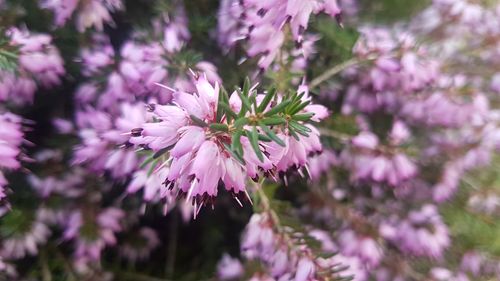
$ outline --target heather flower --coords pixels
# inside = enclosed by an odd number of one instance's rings
[[[143,40],[138,34],[134,40],[126,41],[116,55],[119,59],[115,61],[115,55],[109,39],[101,34],[93,36],[94,46],[83,49],[80,56],[83,64],[83,73],[92,80],[81,85],[77,92],[77,99],[85,104],[91,104],[110,113],[117,114],[113,111],[117,103],[126,102],[133,103],[140,100],[148,103],[153,101],[161,103],[171,102],[171,91],[162,87],[157,87],[158,83],[168,84],[177,89],[188,91],[194,90],[188,76],[173,73],[178,70],[171,66],[173,58],[168,53],[181,50],[163,45],[159,42]],[[194,70],[206,71],[209,81],[214,82],[220,80],[215,67],[211,63],[204,61],[199,61],[190,65]],[[184,30],[186,22],[176,17],[172,19],[177,27]],[[94,79],[105,74],[108,78],[103,84],[102,79]],[[159,26],[164,27],[163,21],[159,21]],[[163,30],[158,32],[163,35]]]
[[[355,256],[359,257],[361,261],[371,268],[375,267],[379,264],[382,259],[383,255],[381,248],[374,239],[368,236],[363,236],[355,233],[351,230],[346,230],[341,232],[338,238],[338,241],[341,246],[341,251],[343,255],[348,256]]]
[[[335,166],[340,164],[337,155],[333,151],[329,150],[325,150],[320,154],[309,159],[308,170],[310,178],[314,181],[319,181],[321,175],[326,174],[329,169]]]
[[[486,194],[474,194],[468,199],[467,206],[473,211],[479,213],[493,216],[497,214],[500,209],[500,196],[496,194],[492,193]]]
[[[18,116],[8,112],[0,114],[0,200],[6,197],[5,189],[8,183],[3,171],[7,170],[13,170],[22,168],[19,160],[21,155],[21,148],[20,148],[24,141],[23,136],[24,136],[22,124],[22,119]]]
[[[414,210],[409,213],[408,218],[392,226],[384,225],[381,231],[385,238],[393,242],[404,251],[411,253],[417,256],[425,256],[438,259],[442,257],[444,251],[450,244],[450,239],[447,226],[442,221],[434,205],[425,205],[419,210]]]
[[[83,181],[82,172],[78,170],[75,170],[74,173],[68,173],[63,175],[61,179],[54,176],[49,176],[45,178],[40,178],[35,175],[30,175],[28,179],[32,187],[38,194],[42,198],[47,198],[53,195],[61,195],[68,198],[75,198],[81,195],[83,191],[81,187],[83,185]]]
[[[159,246],[160,242],[157,233],[153,229],[146,227],[142,227],[136,232],[131,233],[131,236],[127,238],[126,242],[121,244],[119,249],[120,255],[132,263],[144,260],[148,258],[153,250]]]
[[[437,267],[431,269],[430,274],[433,279],[431,280],[442,281],[448,280],[465,281],[469,281],[469,279],[465,274],[461,273],[454,274],[454,273],[449,270],[445,268]]]
[[[336,0],[332,0],[320,1],[316,0],[298,1],[279,0],[264,2],[252,0],[238,1],[222,1],[219,11],[218,34],[218,41],[226,51],[231,48],[238,42],[243,39],[248,39],[247,53],[251,58],[261,54],[258,64],[260,68],[267,69],[277,57],[285,42],[285,25],[289,25],[294,40],[299,43],[303,42],[305,37],[304,32],[307,28],[310,16],[322,12],[324,12],[340,20],[340,15],[341,11]]]
[[[111,13],[123,9],[121,0],[92,0],[88,1],[74,0],[40,0],[40,5],[42,8],[52,10],[55,16],[54,21],[56,26],[63,26],[71,17],[77,11],[76,20],[76,25],[79,32],[84,32],[87,28],[94,27],[99,31],[102,31],[104,23],[112,24],[113,22],[111,17]]]
[[[273,219],[271,214],[267,213],[253,214],[249,221],[242,236],[241,249],[243,255],[246,259],[259,261],[263,266],[264,272],[277,280],[321,280],[321,278],[327,278],[338,277],[335,271],[339,265],[335,259],[336,255],[329,257],[318,257],[316,253],[317,249],[308,247],[310,245],[300,238],[317,239],[322,245],[322,250],[326,253],[333,253],[335,247],[326,233],[316,230],[310,231],[310,235],[298,232],[295,232],[291,229],[277,227],[278,222]]]
[[[416,176],[417,172],[417,167],[405,154],[396,152],[391,154],[385,153],[382,149],[378,147],[379,143],[378,138],[370,132],[362,132],[352,139],[353,149],[351,153],[345,152],[342,156],[345,164],[353,170],[353,180],[359,180],[370,181],[378,183],[387,183],[393,186],[397,186],[402,183]]]
[[[180,51],[191,36],[189,31],[187,27],[188,26],[185,11],[182,6],[177,6],[175,11],[172,15],[164,14],[162,19],[165,23],[160,20],[156,23],[153,24],[159,26],[163,28],[162,32],[163,36],[163,46],[167,52],[171,53],[175,53]]]
[[[244,136],[240,135],[238,143],[231,143],[232,137],[228,128],[218,132],[203,124],[215,123],[219,117],[223,123],[229,116],[220,116],[219,101],[221,90],[217,82],[212,85],[203,74],[196,79],[195,86],[198,91],[194,94],[178,91],[173,93],[173,105],[151,105],[150,107],[158,122],[145,124],[140,128],[132,130],[131,142],[156,151],[170,150],[169,157],[163,165],[169,164],[170,170],[165,180],[166,186],[171,189],[176,188],[190,200],[203,204],[217,196],[219,180],[223,182],[226,190],[231,192],[239,203],[237,196],[246,196],[245,182],[248,176],[253,179],[259,178],[259,169],[270,175],[286,171],[292,167],[300,168],[306,166],[310,154],[320,152],[322,148],[319,139],[319,132],[311,125],[303,125],[292,122],[294,127],[305,131],[300,134],[289,135],[290,129],[275,133],[262,131],[278,141],[260,142],[251,139],[250,131]],[[307,116],[316,116],[318,121],[328,115],[327,110],[320,106],[307,104],[311,101],[306,91],[302,91],[302,99],[295,102],[300,103],[304,102],[303,113]],[[233,93],[226,107],[241,110],[245,106],[238,93]],[[241,159],[233,157],[235,152],[227,150],[231,146],[240,146]],[[254,112],[247,108],[247,116],[239,120],[243,121],[249,118],[263,118],[253,116]],[[222,127],[235,126],[235,123],[217,125]],[[264,100],[264,95],[256,95],[256,100]],[[259,134],[261,129],[255,128],[255,133]],[[213,159],[208,163],[206,159]]]
[[[3,70],[0,71],[0,101],[12,102],[16,104],[31,103],[34,97],[33,96],[38,87],[50,88],[61,83],[60,78],[65,72],[63,65],[63,61],[57,49],[52,44],[52,40],[51,35],[31,33],[26,29],[10,28],[7,33],[10,40],[10,44],[13,48],[17,48],[19,52],[18,57],[18,65],[16,73]]]
[[[234,258],[227,254],[224,254],[218,264],[217,269],[217,275],[220,280],[234,280],[239,278],[243,275],[244,271],[243,267],[241,263],[238,259]]]
[[[117,146],[123,145],[127,146],[128,138],[125,134],[134,128],[141,125],[149,118],[144,105],[134,105],[123,103],[120,108],[120,115],[115,120],[111,120],[111,116],[104,112],[89,108],[85,111],[78,112],[77,121],[80,130],[79,134],[82,140],[82,144],[77,148],[74,159],[75,163],[81,163],[85,162],[89,164],[91,169],[95,171],[109,170],[114,178],[122,178],[136,170],[141,160],[134,151],[121,149]]]
[[[32,256],[37,254],[39,245],[42,245],[46,243],[51,233],[47,225],[41,221],[39,216],[34,214],[30,214],[29,210],[19,210],[15,209],[2,216],[2,223],[0,227],[4,231],[1,233],[8,233],[10,234],[3,238],[0,250],[0,255],[5,258],[14,259],[20,259],[28,255]]]
[[[103,210],[95,217],[86,217],[85,214],[78,210],[70,214],[66,223],[66,227],[62,237],[68,240],[73,240],[75,244],[75,249],[74,253],[76,260],[80,259],[92,261],[99,260],[102,250],[107,246],[112,246],[116,244],[116,240],[115,233],[119,232],[123,229],[119,221],[124,218],[124,213],[122,210],[115,208],[108,208]]]

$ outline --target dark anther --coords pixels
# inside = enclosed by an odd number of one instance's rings
[[[143,130],[142,128],[135,128],[131,130],[131,132],[132,136],[137,137],[141,136],[141,134]]]
[[[258,9],[257,15],[261,17],[265,16],[265,15],[267,12],[268,11],[263,8],[262,7],[259,11]]]

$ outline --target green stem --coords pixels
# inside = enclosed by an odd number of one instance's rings
[[[8,57],[12,59],[18,59],[18,55],[9,51],[5,50],[1,50],[0,48],[0,54],[4,56]]]
[[[358,64],[370,61],[372,61],[378,58],[378,56],[372,55],[374,56],[369,56],[365,58],[359,59],[361,58],[352,58],[337,65],[336,65],[325,72],[321,75],[313,79],[309,84],[309,89],[311,89],[315,88],[322,83],[326,81],[337,74],[348,68]]]
[[[52,277],[49,266],[48,265],[48,261],[47,257],[46,248],[45,247],[40,250],[40,254],[39,257],[42,274],[42,280],[45,281],[52,281]]]
[[[319,128],[320,133],[322,136],[326,136],[338,139],[339,140],[342,142],[346,143],[350,141],[351,140],[353,136],[351,136],[347,134],[331,130],[327,128]]]

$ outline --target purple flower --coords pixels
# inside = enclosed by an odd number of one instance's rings
[[[217,266],[217,275],[220,280],[234,280],[239,278],[243,275],[244,271],[244,269],[241,263],[238,259],[234,258],[227,254],[224,254],[222,258],[219,262]]]
[[[103,23],[112,23],[111,12],[123,9],[121,0],[92,0],[88,1],[74,0],[40,0],[40,4],[42,8],[48,9],[53,11],[55,15],[55,23],[58,27],[64,25],[71,16],[77,11],[78,11],[76,18],[76,25],[79,32],[84,32],[86,28],[94,27],[99,31],[103,31]]]
[[[268,69],[277,57],[285,42],[285,25],[289,25],[294,40],[299,43],[303,43],[305,37],[304,32],[307,28],[311,14],[317,14],[323,11],[333,17],[339,18],[341,12],[336,0],[307,0],[303,1],[293,0],[277,0],[262,2],[263,1],[250,0],[240,1],[232,0],[230,1],[223,1],[219,9],[218,36],[218,41],[226,51],[235,46],[237,42],[246,39],[248,40],[247,49],[247,53],[250,57],[261,56],[258,62],[258,66],[263,69]]]
[[[94,261],[100,259],[102,250],[107,246],[112,246],[116,244],[116,240],[115,233],[122,230],[121,221],[125,214],[122,209],[112,208],[108,208],[100,211],[96,217],[91,217],[78,210],[70,214],[66,222],[66,227],[63,235],[65,239],[74,241],[75,248],[74,253],[76,259],[83,261]]]
[[[23,224],[23,229],[13,226],[9,229],[17,229],[3,240],[0,249],[0,255],[5,258],[14,259],[20,259],[28,255],[34,255],[38,254],[38,246],[46,243],[51,233],[47,225],[42,222],[39,216],[33,214],[33,218],[19,210],[14,210],[3,216],[17,217],[14,220],[3,217],[2,219],[11,222],[9,223]]]
[[[63,62],[58,50],[52,44],[52,40],[51,35],[30,33],[27,29],[10,28],[7,33],[10,38],[10,44],[14,47],[19,48],[18,63],[18,71],[15,73],[2,70],[0,74],[0,101],[6,101],[18,104],[29,103],[33,102],[33,97],[38,85],[48,88],[61,84],[60,77],[65,74]]]
[[[24,136],[22,122],[23,121],[20,117],[9,112],[0,114],[0,200],[6,197],[5,188],[8,183],[4,175],[4,170],[13,170],[21,168],[21,164],[19,160],[21,157],[21,145],[25,142],[23,136]]]
[[[120,245],[119,252],[120,256],[124,257],[129,261],[133,263],[147,259],[150,255],[153,250],[159,246],[160,242],[157,233],[153,229],[146,227],[142,227],[137,231],[133,233],[127,242]]]

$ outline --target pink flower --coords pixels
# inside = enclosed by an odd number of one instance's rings
[[[24,141],[23,136],[24,136],[22,124],[22,119],[18,116],[8,112],[0,114],[0,200],[6,197],[5,188],[8,183],[4,175],[2,170],[9,170],[22,168],[19,160],[21,155],[21,148],[20,148]]]
[[[133,263],[147,259],[150,255],[152,251],[160,245],[160,240],[156,232],[152,229],[148,227],[142,227],[137,231],[132,233],[131,237],[124,243],[120,245],[119,252],[120,256],[124,257],[129,261]]]
[[[115,233],[122,230],[121,221],[125,214],[121,209],[113,208],[107,208],[100,211],[96,217],[91,217],[87,215],[83,214],[81,210],[76,211],[69,215],[64,233],[64,238],[68,240],[74,240],[75,248],[74,254],[76,259],[82,259],[92,261],[98,260],[100,258],[102,250],[107,246],[111,246],[116,244],[116,240]]]
[[[79,32],[83,32],[88,28],[94,26],[98,31],[102,31],[104,23],[112,23],[110,12],[123,9],[121,0],[92,0],[88,1],[76,0],[40,0],[40,4],[42,8],[49,9],[53,11],[55,15],[55,23],[58,27],[64,25],[77,9],[78,10],[76,26]]]
[[[3,241],[0,250],[0,255],[5,258],[16,259],[20,259],[28,255],[32,256],[38,254],[38,246],[46,243],[51,233],[47,225],[40,220],[40,217],[35,215],[31,222],[30,218],[22,217],[27,214],[22,214],[18,209],[6,214],[6,216],[21,216],[21,219],[27,220],[26,224],[28,224],[26,229],[17,229],[12,233]]]
[[[38,84],[46,88],[48,88],[61,84],[60,77],[65,74],[64,63],[57,49],[52,44],[52,38],[48,35],[31,33],[25,29],[10,28],[7,33],[10,38],[10,44],[15,47],[19,47],[18,62],[18,71],[14,73],[6,71],[0,71],[0,75],[3,79],[0,79],[0,101],[7,101],[20,104],[32,102]]]
[[[238,259],[234,258],[233,258],[227,254],[224,254],[222,258],[219,262],[217,266],[217,275],[220,280],[233,280],[241,277],[244,273],[244,269],[242,265]]]
[[[307,166],[309,155],[321,152],[322,148],[319,138],[319,131],[311,124],[302,125],[311,133],[307,136],[301,135],[291,136],[287,130],[279,130],[274,133],[284,143],[258,141],[258,147],[263,157],[258,157],[248,135],[240,137],[241,150],[243,154],[243,159],[236,159],[227,147],[231,146],[232,132],[228,131],[215,132],[206,125],[218,122],[227,122],[226,116],[216,121],[220,88],[218,83],[211,84],[205,75],[196,76],[195,86],[196,91],[193,95],[182,91],[177,91],[173,93],[172,105],[149,105],[157,122],[147,122],[139,128],[132,129],[130,142],[154,151],[169,152],[169,157],[160,165],[168,167],[169,171],[165,181],[167,188],[178,190],[196,205],[195,214],[197,214],[200,207],[217,196],[219,182],[223,183],[226,190],[232,193],[236,201],[241,204],[239,197],[249,198],[245,186],[249,177],[255,180],[262,174],[267,175],[276,180],[276,172],[284,172],[293,167],[300,168]],[[322,106],[309,105],[304,108],[303,113],[313,113],[315,122],[327,117],[328,111]],[[239,113],[243,103],[235,92],[229,99],[229,106]],[[141,185],[145,179],[141,176],[134,180],[133,191]],[[255,99],[260,102],[264,98],[264,94],[258,94]],[[307,95],[303,95],[303,102],[311,100]],[[250,119],[252,114],[257,114],[252,110],[246,113]],[[307,91],[305,85],[302,90]],[[234,124],[227,124],[228,128]]]
[[[303,258],[298,262],[297,269],[297,270],[294,281],[305,281],[309,280],[314,276],[315,270],[315,266],[313,262],[309,259],[307,258]]]

